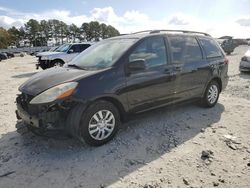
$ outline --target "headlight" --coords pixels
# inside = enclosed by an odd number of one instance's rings
[[[76,88],[78,84],[77,82],[69,82],[67,83],[61,84],[51,88],[43,92],[37,96],[33,98],[30,102],[30,104],[39,104],[52,102],[58,99],[62,99],[71,95],[72,95]]]
[[[50,57],[48,56],[41,56],[41,60],[50,60]]]

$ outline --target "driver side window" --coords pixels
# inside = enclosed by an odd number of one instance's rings
[[[167,63],[167,57],[165,45],[163,37],[153,37],[151,38],[146,39],[141,43],[140,43],[130,55],[129,58],[129,62],[131,62],[137,60],[144,60],[147,68],[148,68],[165,64]]]

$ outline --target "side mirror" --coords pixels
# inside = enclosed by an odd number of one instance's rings
[[[69,54],[74,53],[74,50],[72,49],[71,48],[68,52]]]
[[[128,69],[132,71],[136,71],[145,70],[146,69],[145,60],[141,59],[137,59],[137,60],[132,61],[128,63]]]

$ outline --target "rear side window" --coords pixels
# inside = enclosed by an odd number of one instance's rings
[[[188,36],[183,36],[173,35],[169,35],[168,38],[170,43],[173,62],[174,63],[185,63],[198,61],[202,59],[203,58],[202,55],[201,49],[196,39],[196,38]]]
[[[81,44],[80,47],[80,52],[81,52],[88,48],[89,46],[90,48],[90,44]]]
[[[218,44],[212,39],[206,38],[199,38],[199,39],[204,50],[207,58],[221,57],[222,55],[222,53],[219,47],[218,48]]]
[[[154,37],[146,39],[136,47],[134,51],[130,54],[129,59],[130,62],[136,60],[141,59],[145,60],[145,61],[147,68],[156,66],[161,65],[163,65],[167,63],[167,58],[165,45],[164,38],[162,37]]]

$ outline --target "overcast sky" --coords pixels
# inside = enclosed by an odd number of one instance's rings
[[[128,33],[141,30],[154,29],[184,29],[208,32],[215,37],[226,35],[231,35],[235,37],[250,38],[250,0],[176,0],[172,1],[164,0],[81,0],[0,0],[0,27],[8,28],[14,25],[18,27],[22,26],[25,22],[32,18],[38,20],[47,19],[59,19],[69,24],[74,23],[79,26],[84,22],[95,20],[115,26],[121,33]]]

